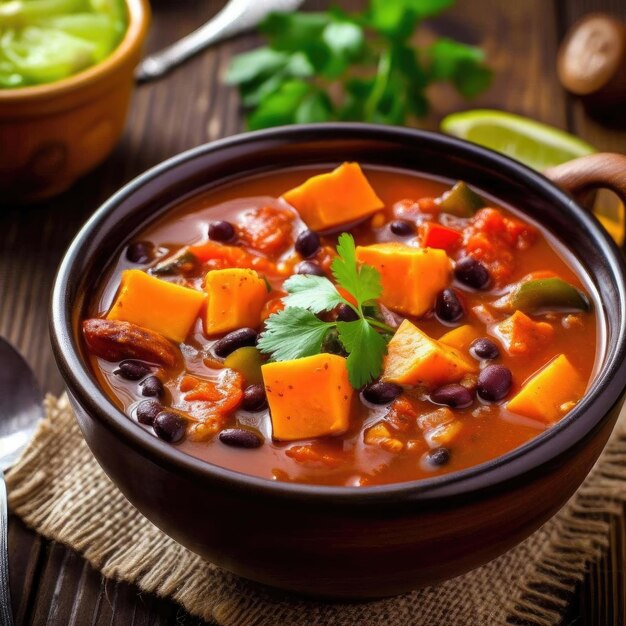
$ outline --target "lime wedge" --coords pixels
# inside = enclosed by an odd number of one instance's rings
[[[480,109],[452,114],[444,118],[441,123],[441,129],[448,134],[476,143],[507,155],[539,171],[555,166],[575,158],[596,152],[594,147],[569,133],[524,117],[497,110]],[[614,239],[620,244],[624,241],[625,234],[624,223],[624,206],[615,195],[606,190],[599,190],[594,207],[594,212]]]
[[[590,154],[596,151],[592,146],[574,136],[555,128],[524,117],[500,111],[483,109],[451,114],[442,120],[441,127],[444,132],[473,142],[503,153],[522,162],[535,169],[542,170],[562,163],[577,157]]]

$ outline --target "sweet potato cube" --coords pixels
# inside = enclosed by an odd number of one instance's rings
[[[263,378],[270,410],[274,439],[290,441],[340,434],[347,430],[353,390],[349,382],[345,358],[331,354],[321,354],[289,361],[267,363],[262,366]]]
[[[518,310],[512,315],[493,327],[494,334],[501,340],[508,353],[513,356],[518,356],[529,355],[541,348],[553,338],[554,334],[554,329],[548,322],[536,322],[524,313]]]
[[[358,164],[345,162],[332,172],[311,177],[301,185],[284,193],[283,198],[296,209],[308,227],[314,230],[324,230],[339,224],[352,222],[365,217],[382,208],[384,204],[376,194]]]
[[[384,243],[357,247],[357,260],[375,267],[380,272],[383,289],[381,302],[389,308],[397,312],[417,316],[423,315],[433,307],[437,294],[449,284],[451,269],[450,261],[445,251],[432,248],[416,248],[397,243]]]
[[[208,271],[205,280],[205,290],[208,295],[205,328],[207,335],[226,333],[239,328],[246,327],[256,328],[261,323],[261,312],[267,298],[267,288],[265,282],[254,270],[237,268]]]
[[[561,354],[555,358],[542,369],[527,380],[520,391],[507,404],[507,410],[550,424],[558,420],[583,396],[585,389],[585,382],[565,355]]]
[[[461,380],[466,374],[477,372],[477,365],[463,356],[458,350],[433,339],[428,336],[408,320],[404,320],[389,343],[387,355],[384,363],[383,380],[403,385],[411,385],[424,384],[428,386],[436,386]]]
[[[107,319],[126,321],[156,332],[178,343],[184,341],[198,316],[206,296],[201,292],[156,278],[140,270],[125,270],[122,274],[121,284],[116,300],[107,315]]]
[[[439,342],[452,347],[460,351],[467,351],[472,343],[472,342],[481,337],[481,333],[473,325],[466,324],[450,331],[440,337]]]

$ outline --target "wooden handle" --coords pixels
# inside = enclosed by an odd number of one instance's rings
[[[604,188],[612,190],[626,206],[626,156],[612,153],[597,153],[575,159],[545,171],[545,175],[556,184],[575,195],[580,196],[586,192]],[[623,241],[623,249],[626,253],[626,241]]]

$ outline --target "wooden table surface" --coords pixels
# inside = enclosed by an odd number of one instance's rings
[[[49,291],[60,257],[83,222],[118,187],[147,168],[187,148],[237,132],[243,128],[236,93],[219,82],[232,54],[253,46],[256,40],[252,35],[212,48],[163,80],[137,88],[124,138],[114,153],[105,163],[59,198],[29,208],[3,207],[0,213],[0,333],[19,348],[32,365],[44,389],[59,394],[63,384],[50,352],[47,326]],[[425,25],[427,29],[484,47],[496,76],[491,90],[472,103],[464,103],[446,87],[433,90],[433,114],[423,125],[435,129],[442,115],[461,108],[492,107],[523,114],[577,133],[601,149],[626,152],[626,132],[608,129],[587,117],[581,105],[566,96],[555,77],[555,52],[566,28],[580,16],[592,10],[606,10],[626,18],[625,0],[522,0],[507,2],[496,0],[458,0],[455,8]],[[12,517],[9,536],[12,597],[16,624],[106,625],[201,624],[175,604],[141,593],[128,585],[105,580],[76,554],[53,542],[41,539]],[[586,577],[572,600],[572,606],[563,624],[594,626],[625,623],[624,528],[614,528],[613,549]],[[148,49],[157,49],[195,28],[217,11],[223,3],[215,0],[153,0],[154,19]],[[308,1],[309,9],[326,6],[325,0]],[[346,9],[362,4],[357,0],[340,2]]]

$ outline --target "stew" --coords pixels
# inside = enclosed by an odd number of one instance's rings
[[[217,465],[274,480],[335,485],[362,486],[422,479],[473,466],[515,449],[564,417],[582,398],[593,374],[599,335],[592,288],[573,255],[546,230],[517,211],[459,181],[453,184],[397,170],[342,164],[335,168],[296,168],[247,178],[212,189],[181,203],[139,234],[122,252],[92,299],[81,330],[94,374],[114,403],[142,428],[187,453]]]

